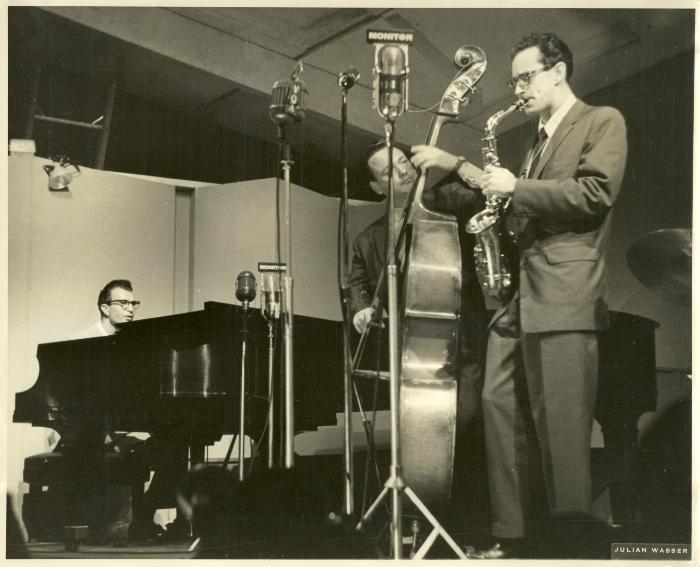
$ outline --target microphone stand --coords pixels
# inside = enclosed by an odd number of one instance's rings
[[[339,209],[339,246],[338,279],[343,319],[343,356],[344,416],[344,435],[343,439],[344,457],[344,514],[350,517],[354,511],[354,475],[352,425],[353,399],[352,394],[352,366],[350,341],[351,325],[351,314],[349,298],[349,243],[347,210],[348,204],[347,136],[347,94],[352,85],[341,80],[340,85],[342,90],[341,105],[341,143],[342,191]]]
[[[246,363],[247,347],[248,325],[248,310],[249,302],[247,299],[242,302],[243,309],[241,327],[240,331],[242,340],[241,347],[241,367],[240,380],[239,435],[239,449],[238,472],[238,478],[241,482],[245,480],[244,452],[245,418],[245,403],[246,381]]]
[[[249,309],[249,303],[256,297],[255,278],[251,272],[245,271],[238,275],[236,283],[236,298],[242,302],[242,309],[240,329],[241,341],[240,393],[239,408],[239,423],[238,440],[239,444],[238,465],[238,479],[242,482],[245,478],[245,446],[244,442],[245,430],[246,386],[247,358],[247,349]],[[235,436],[230,444],[223,462],[224,469],[226,469],[235,443]],[[251,437],[250,445],[252,457],[253,451],[253,441]]]
[[[267,320],[268,328],[268,397],[269,395],[268,405],[268,469],[274,468],[274,403],[275,403],[274,388],[274,319],[270,318]]]
[[[286,270],[283,280],[283,312],[285,347],[284,411],[285,415],[284,426],[284,464],[287,469],[294,467],[294,388],[293,365],[293,282],[292,259],[291,205],[290,171],[294,162],[291,158],[290,146],[286,138],[286,122],[278,123],[278,138],[281,145],[282,157],[281,162],[285,186],[285,207],[284,224],[287,249],[286,260]]]
[[[361,529],[365,521],[369,519],[382,501],[391,492],[391,533],[392,547],[395,559],[402,559],[402,493],[405,487],[401,473],[401,460],[399,430],[399,406],[400,400],[399,377],[398,323],[398,279],[396,257],[394,250],[395,229],[393,216],[394,202],[393,155],[394,131],[394,121],[387,118],[385,125],[385,134],[389,161],[388,175],[389,181],[385,216],[387,225],[386,250],[386,262],[388,297],[389,359],[390,397],[390,429],[391,455],[390,476],[379,496],[366,512],[356,529]]]
[[[275,423],[274,421],[275,411],[274,407],[276,402],[275,397],[274,369],[275,355],[275,326],[279,315],[279,311],[276,307],[278,298],[277,286],[273,282],[271,290],[263,289],[261,297],[263,301],[261,308],[261,312],[266,320],[268,327],[268,412],[267,420],[268,430],[267,448],[268,450],[268,469],[273,469],[275,466],[275,456],[274,439]],[[265,293],[270,293],[269,299],[266,298]]]
[[[400,402],[400,368],[397,252],[393,245],[397,234],[393,215],[394,205],[393,150],[394,138],[394,120],[387,116],[385,126],[385,134],[389,160],[388,175],[389,179],[386,212],[387,231],[386,242],[386,261],[389,344],[390,416],[390,433],[391,453],[390,476],[386,481],[383,489],[357,525],[358,531],[369,520],[384,499],[390,494],[391,498],[391,539],[394,559],[402,559],[403,549],[402,520],[402,497],[404,493],[432,525],[433,529],[421,547],[411,558],[422,559],[439,534],[461,559],[468,558],[412,489],[405,482],[402,475],[399,414]],[[417,537],[414,531],[413,540]]]
[[[343,345],[344,421],[344,435],[343,439],[344,459],[344,514],[350,517],[354,512],[354,450],[352,434],[353,393],[357,402],[357,406],[362,418],[368,445],[368,458],[365,466],[369,466],[370,459],[375,455],[373,430],[362,407],[362,401],[357,390],[353,377],[354,366],[350,342],[351,330],[351,308],[349,299],[350,243],[348,225],[348,198],[347,145],[347,94],[359,77],[359,73],[353,76],[349,72],[339,74],[338,83],[342,90],[341,107],[341,144],[342,190],[339,208],[338,235],[338,281],[343,319]]]

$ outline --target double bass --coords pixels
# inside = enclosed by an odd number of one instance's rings
[[[458,347],[461,280],[461,256],[457,222],[454,216],[433,211],[424,206],[425,172],[420,170],[408,200],[395,244],[395,253],[400,256],[406,248],[407,228],[410,224],[410,240],[403,263],[403,294],[401,308],[400,390],[399,397],[399,433],[401,441],[401,464],[405,481],[425,503],[442,503],[449,497],[452,479],[457,415],[458,368],[453,364]],[[442,126],[459,116],[460,105],[467,104],[486,68],[486,56],[477,46],[463,46],[455,53],[455,63],[459,70],[442,96],[439,108],[432,120],[426,143],[432,146],[436,144]],[[357,367],[366,340],[366,332],[362,335],[355,354],[353,368]],[[377,306],[377,296],[383,285],[384,271],[377,284],[372,305]]]

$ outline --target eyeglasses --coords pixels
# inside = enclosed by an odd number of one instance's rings
[[[127,307],[131,306],[133,310],[137,310],[140,306],[141,302],[140,301],[120,300],[113,300],[106,302],[108,305],[117,304],[123,309],[127,309]]]
[[[516,87],[516,85],[522,88],[528,87],[533,76],[543,71],[548,70],[552,67],[550,65],[546,65],[539,68],[519,75],[509,80],[507,84],[508,88],[512,89]]]

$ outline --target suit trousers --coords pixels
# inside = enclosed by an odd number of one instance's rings
[[[570,514],[589,514],[591,505],[590,440],[598,377],[598,334],[594,332],[506,333],[492,327],[488,340],[484,389],[482,395],[493,536],[499,538],[519,538],[531,535],[535,517],[548,512],[551,517]]]

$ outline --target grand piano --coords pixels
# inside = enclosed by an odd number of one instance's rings
[[[188,423],[208,444],[218,440],[223,433],[237,433],[240,391],[241,331],[243,316],[248,318],[247,366],[249,381],[249,396],[253,402],[267,396],[268,327],[259,310],[251,308],[246,312],[239,306],[207,301],[203,310],[183,314],[133,321],[115,336],[39,344],[37,352],[40,370],[36,383],[28,390],[16,394],[13,421],[51,428],[63,435],[70,430],[83,427],[99,427],[107,431],[153,431],[181,421]],[[338,322],[296,315],[294,321],[295,427],[300,432],[336,422],[336,413],[343,410],[342,353],[342,329]],[[254,402],[250,414],[253,422],[266,415],[256,415]]]
[[[146,432],[160,436],[175,435],[189,445],[191,461],[198,462],[204,459],[204,448],[228,433],[239,432],[241,352],[242,329],[247,328],[246,362],[246,434],[259,441],[266,427],[268,384],[268,325],[259,310],[209,301],[202,310],[183,314],[133,321],[114,336],[38,344],[39,375],[31,389],[16,394],[13,421],[54,429],[61,435],[61,445],[56,451],[25,458],[24,480],[30,484],[29,506],[25,506],[25,522],[41,541],[42,525],[51,533],[54,525],[85,523],[85,491],[97,476],[114,480],[113,468],[118,468],[118,483],[142,488],[148,471],[133,472],[125,456],[103,451],[101,440],[110,431]],[[336,413],[343,411],[342,348],[342,328],[339,322],[296,315],[294,321],[295,432],[336,424]],[[283,358],[282,325],[277,322],[275,368],[277,411],[276,437],[279,441],[282,396],[279,387],[282,377],[279,366]],[[67,507],[51,524],[45,517],[52,512],[42,496],[42,487],[51,484],[58,499]],[[278,463],[283,450],[276,442]]]
[[[41,344],[37,348],[40,371],[36,383],[28,390],[16,394],[13,421],[52,428],[68,439],[85,430],[159,432],[186,424],[192,439],[202,446],[219,440],[224,433],[238,433],[242,318],[248,317],[247,431],[259,442],[267,411],[268,325],[258,310],[207,301],[202,311],[135,321],[114,336]],[[617,516],[624,520],[634,517],[632,496],[623,488],[636,447],[636,422],[642,412],[655,410],[656,396],[654,342],[655,323],[642,317],[612,312],[610,331],[603,336],[601,352],[601,371],[596,417],[601,424],[609,457],[619,464],[617,478],[623,487],[614,497],[619,503]],[[305,431],[337,423],[336,414],[343,411],[342,323],[296,315],[294,321],[295,431]],[[355,384],[365,400],[371,399],[371,380],[359,378]],[[387,385],[384,381],[381,409],[387,409]],[[374,355],[369,352],[362,367],[371,368]],[[281,336],[278,332],[278,354],[282,355]],[[279,378],[279,356],[275,375]]]

